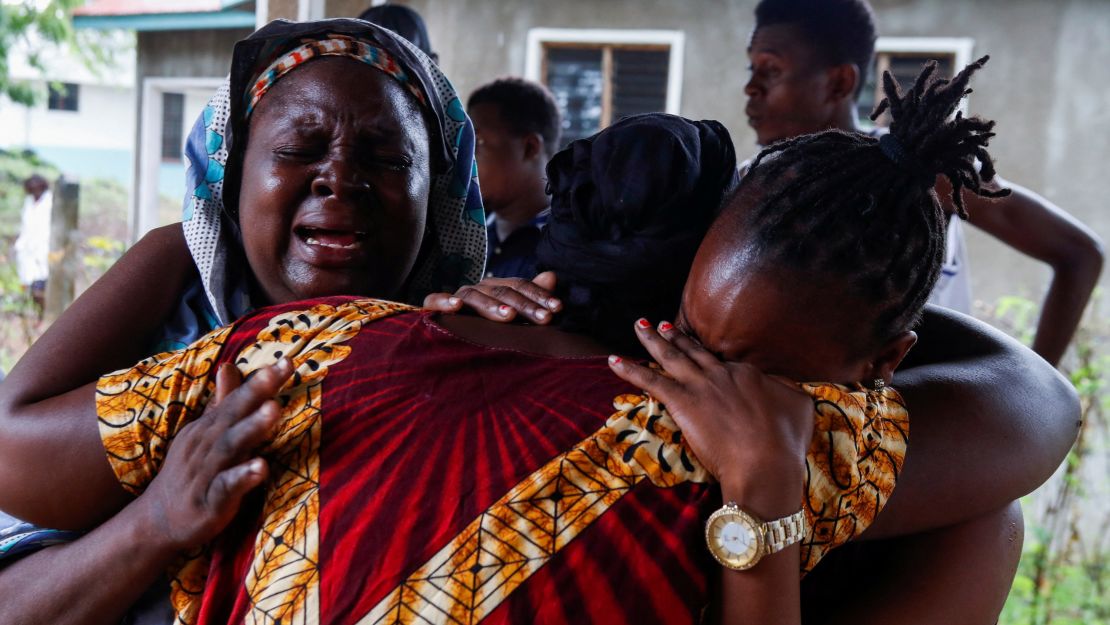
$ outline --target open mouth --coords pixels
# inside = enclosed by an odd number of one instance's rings
[[[366,233],[361,231],[339,230],[326,229],[307,226],[300,226],[295,229],[296,234],[306,245],[342,250],[355,250],[360,248],[366,237]]]

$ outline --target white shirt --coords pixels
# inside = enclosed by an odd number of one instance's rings
[[[972,303],[968,261],[962,221],[957,215],[950,215],[947,231],[945,257],[940,274],[928,302],[967,314],[971,314]]]
[[[14,246],[18,277],[22,285],[29,285],[34,282],[47,279],[49,271],[48,259],[50,247],[51,213],[53,205],[52,192],[47,189],[37,201],[30,194],[26,197],[23,205],[20,232]]]

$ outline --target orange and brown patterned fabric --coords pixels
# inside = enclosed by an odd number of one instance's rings
[[[104,377],[98,387],[98,411],[105,448],[121,482],[136,494],[154,477],[177,430],[204,410],[219,363],[234,362],[245,375],[286,355],[294,361],[296,376],[282,392],[283,422],[266,451],[273,474],[263,493],[209,549],[187,556],[174,575],[173,598],[180,623],[445,623],[582,622],[697,623],[708,600],[715,567],[703,543],[703,521],[721,504],[719,493],[663,407],[613,376],[602,358],[551,358],[480,346],[451,335],[428,314],[382,301],[331,298],[263,310],[178,352],[154,356],[134,368]],[[909,420],[895,391],[869,392],[824,383],[801,386],[815,398],[816,430],[809,455],[805,507],[809,531],[802,545],[803,574],[833,548],[858,535],[886,503],[904,459]]]

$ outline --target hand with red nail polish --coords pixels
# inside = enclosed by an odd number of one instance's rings
[[[790,381],[767,375],[746,363],[723,362],[667,321],[661,322],[656,330],[643,318],[635,323],[637,337],[663,371],[611,356],[608,364],[618,376],[644,390],[663,403],[682,431],[684,437],[705,468],[727,487],[733,479],[748,479],[744,476],[774,474],[777,487],[767,489],[781,494],[798,491],[796,498],[785,498],[793,504],[800,500],[805,455],[812,437],[814,417],[813,400]]]

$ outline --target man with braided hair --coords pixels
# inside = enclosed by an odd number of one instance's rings
[[[751,76],[744,89],[748,99],[745,112],[761,146],[828,129],[859,131],[856,104],[872,60],[876,35],[873,13],[866,0],[762,0],[756,8],[756,23],[748,46]],[[960,217],[1021,252],[1049,265],[1053,271],[1032,348],[1049,362],[1057,364],[1065,352],[1099,276],[1103,260],[1102,243],[1092,231],[1046,199],[1014,183],[996,177],[994,189],[1009,188],[1010,195],[990,205],[983,197],[953,190],[946,177],[937,178],[936,190],[950,216],[945,267],[930,302],[969,313],[971,302]]]

